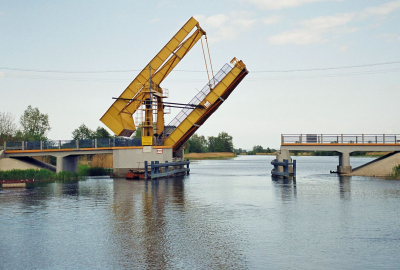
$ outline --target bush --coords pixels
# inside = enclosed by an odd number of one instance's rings
[[[99,167],[91,167],[88,165],[79,165],[79,175],[82,176],[100,176],[109,175],[112,173],[112,169]]]

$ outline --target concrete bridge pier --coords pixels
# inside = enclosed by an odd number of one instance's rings
[[[67,156],[56,156],[57,160],[56,168],[56,172],[58,173],[62,171],[77,172],[78,172],[78,160],[79,156],[75,155],[71,155]]]
[[[337,167],[337,172],[340,174],[348,174],[352,172],[352,168],[350,165],[350,152],[339,152],[339,164]]]

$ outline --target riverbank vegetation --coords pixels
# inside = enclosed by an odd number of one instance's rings
[[[217,137],[211,136],[206,139],[204,136],[199,136],[195,134],[186,142],[185,147],[185,154],[192,153],[198,153],[221,152],[228,152],[233,153],[234,151],[233,144],[233,140],[232,136],[225,132],[220,132]]]
[[[112,173],[112,169],[99,167],[92,167],[88,165],[79,165],[79,169],[78,173],[73,173],[66,171],[55,173],[49,170],[45,169],[33,169],[21,170],[17,169],[4,171],[0,171],[0,180],[32,180],[45,182],[58,181],[70,181],[79,180],[80,177],[91,176],[100,176],[109,175]]]
[[[78,169],[79,176],[100,176],[111,175],[112,173],[112,168],[94,167],[89,166],[91,165],[85,165],[79,164],[79,171]]]
[[[231,152],[209,152],[207,153],[193,153],[185,154],[185,159],[193,160],[214,159],[230,159],[238,156],[235,153]]]
[[[80,179],[78,173],[73,173],[65,171],[57,173],[55,173],[45,169],[35,170],[37,169],[18,170],[14,170],[4,171],[0,171],[0,180],[24,180],[47,181],[71,181]]]
[[[391,178],[396,179],[400,179],[400,164],[398,165],[393,168],[393,172],[392,173]]]

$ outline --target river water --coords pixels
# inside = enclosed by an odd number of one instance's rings
[[[298,174],[296,181],[272,181],[270,174],[272,156],[242,156],[231,160],[213,160],[192,162],[190,175],[186,177],[154,181],[128,181],[124,179],[92,178],[76,183],[52,183],[28,189],[0,189],[0,269],[400,269],[400,181],[361,177],[339,177],[328,172],[336,169],[338,157],[293,157],[297,160]],[[370,158],[351,158],[351,166],[355,167],[371,160]]]

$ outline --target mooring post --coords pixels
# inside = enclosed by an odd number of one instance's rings
[[[151,179],[153,179],[154,175],[154,161],[151,161]]]
[[[188,171],[187,169],[187,175],[189,175],[190,171],[189,167],[189,163],[187,163],[187,167]],[[189,159],[187,159],[187,162],[189,162]]]
[[[4,152],[6,152],[6,141],[4,141]]]
[[[362,134],[362,145],[364,145],[364,134]]]
[[[147,172],[148,166],[148,162],[146,161],[144,161],[144,168],[145,172],[144,170],[145,178],[146,180],[148,177],[148,170]]]
[[[43,141],[40,141],[40,150],[42,153],[43,149]]]
[[[169,165],[168,167],[168,161],[165,161],[165,166],[166,164],[165,169],[165,173],[168,173],[168,169]]]
[[[287,176],[288,178],[289,174],[289,170],[288,161],[289,160],[285,159],[283,160],[284,164],[283,169],[285,178]]]
[[[94,141],[95,149],[97,149],[97,138],[95,138]]]
[[[78,151],[79,147],[79,140],[76,140],[76,148]]]
[[[293,160],[293,176],[296,177],[296,160]]]
[[[155,170],[158,175],[160,172],[160,167],[156,167]],[[155,165],[156,163],[158,166],[159,162],[160,161],[155,161]]]
[[[23,140],[22,142],[22,146],[21,144],[22,150],[23,153],[24,151],[25,146],[24,148],[25,144]]]

